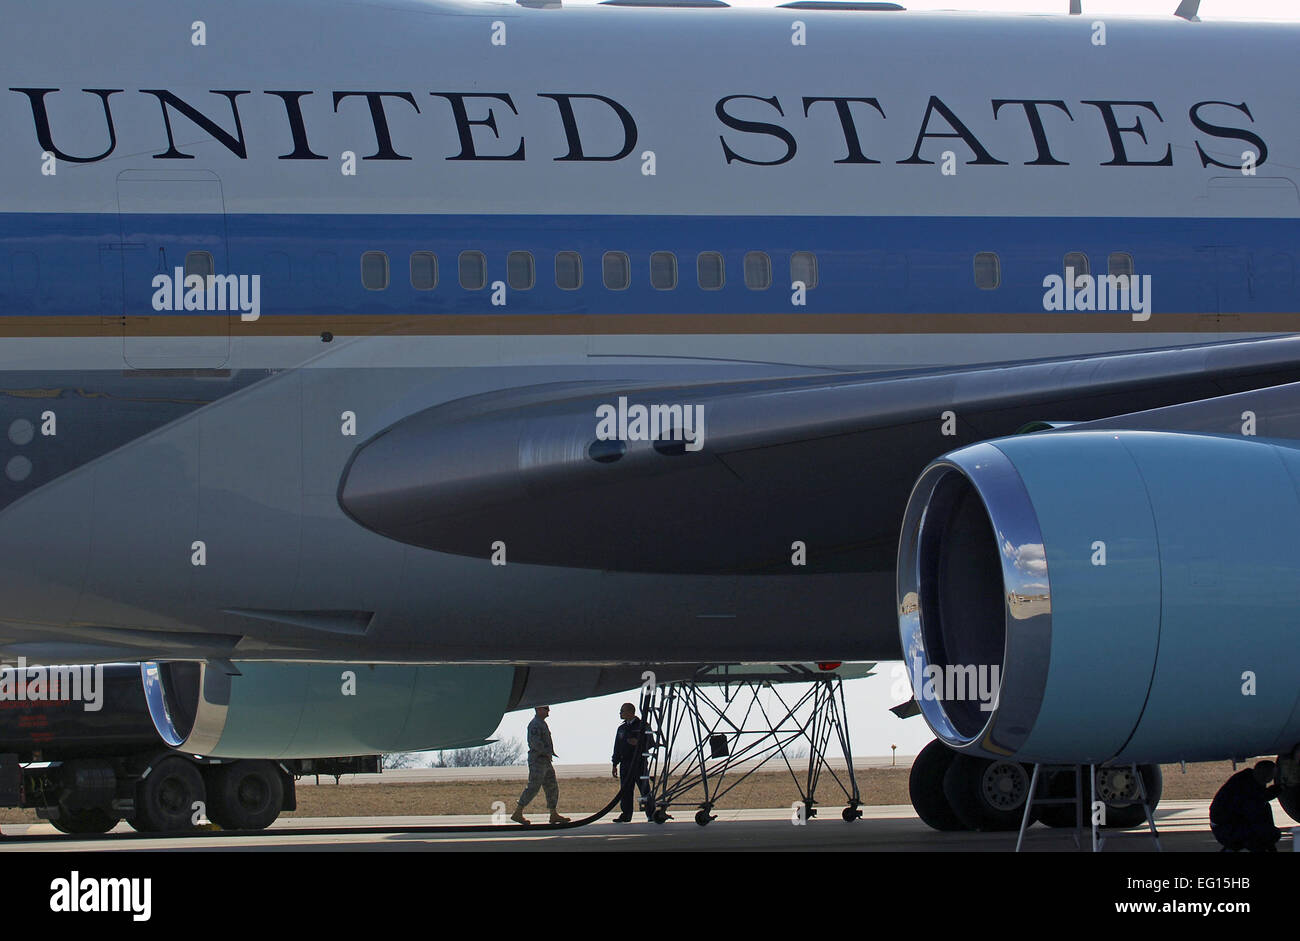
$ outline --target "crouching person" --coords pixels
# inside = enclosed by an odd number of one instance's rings
[[[1223,845],[1223,851],[1275,852],[1282,832],[1274,825],[1270,802],[1278,793],[1278,787],[1272,784],[1276,769],[1274,761],[1263,760],[1256,764],[1254,768],[1242,770],[1230,777],[1213,799],[1210,809],[1211,828],[1214,836]]]

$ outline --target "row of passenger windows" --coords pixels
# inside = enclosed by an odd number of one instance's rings
[[[995,290],[1001,285],[1000,258],[996,252],[978,252],[974,257],[974,274],[976,286],[982,290]],[[1107,264],[1109,276],[1130,276],[1134,274],[1133,258],[1131,254],[1120,252],[1113,252],[1108,255]],[[1072,271],[1074,277],[1090,274],[1090,264],[1088,256],[1081,252],[1068,252],[1063,259],[1063,270]]]
[[[606,289],[617,291],[629,289],[633,279],[633,263],[627,252],[609,251],[601,257],[601,280]],[[487,286],[487,257],[482,251],[463,251],[457,258],[457,280],[462,289],[474,291]],[[386,290],[392,282],[388,254],[381,251],[366,251],[361,256],[361,280],[366,290]],[[656,251],[649,257],[649,282],[654,289],[668,291],[679,287],[678,258],[674,252]],[[506,279],[511,290],[530,290],[536,285],[536,266],[533,254],[527,251],[512,251],[507,254]],[[584,283],[583,260],[580,252],[562,251],[555,254],[554,273],[556,287],[565,290],[578,290]],[[773,264],[766,252],[754,251],[746,254],[743,261],[743,278],[746,288],[757,291],[767,290],[773,284]],[[723,256],[716,252],[701,252],[696,259],[696,277],[699,288],[706,290],[719,290],[726,286],[726,265]],[[439,260],[433,252],[419,251],[410,255],[410,284],[417,290],[433,290],[439,282]],[[818,269],[816,256],[809,252],[793,252],[789,264],[791,282],[800,281],[809,289],[817,288]]]
[[[602,254],[602,283],[607,290],[628,290],[632,281],[632,263],[627,253],[613,251]],[[458,283],[465,290],[482,290],[487,284],[487,257],[482,251],[464,251],[458,255]],[[386,290],[390,285],[389,255],[381,251],[366,251],[361,256],[361,281],[368,290]],[[530,290],[537,283],[533,253],[515,250],[507,255],[507,283],[512,290]],[[439,284],[439,266],[436,254],[420,250],[410,255],[410,284],[417,290],[432,290]],[[674,290],[678,285],[678,263],[675,253],[660,250],[650,255],[649,273],[651,286],[659,290]],[[696,259],[697,284],[703,290],[720,290],[726,285],[726,268],[722,254],[703,251]],[[769,254],[754,250],[743,257],[744,286],[757,292],[772,286],[772,263]],[[583,261],[579,252],[563,251],[555,255],[555,284],[563,290],[577,290],[583,286]],[[974,255],[974,279],[979,290],[994,290],[1001,286],[1000,256],[994,252],[979,252]],[[818,286],[817,256],[808,252],[793,252],[790,259],[790,282],[802,281],[808,290]],[[213,258],[209,252],[197,251],[186,255],[185,274],[213,275]],[[1135,273],[1132,254],[1112,251],[1106,262],[1109,276],[1130,276]],[[1072,270],[1075,277],[1090,274],[1089,256],[1082,252],[1068,252],[1063,259],[1063,270]]]

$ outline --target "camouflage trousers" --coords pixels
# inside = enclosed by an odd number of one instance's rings
[[[546,759],[535,759],[530,757],[528,761],[529,775],[527,783],[519,799],[519,806],[523,807],[529,804],[540,788],[544,791],[548,809],[555,810],[558,805],[558,785],[555,773],[550,760]]]

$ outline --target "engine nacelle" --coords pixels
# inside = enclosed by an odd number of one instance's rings
[[[391,665],[240,662],[236,676],[204,663],[142,663],[141,672],[150,714],[160,735],[168,744],[191,754],[228,758],[303,758],[357,755],[480,745],[495,729],[514,698],[515,667],[488,665]]]
[[[901,639],[921,711],[939,739],[960,751],[1046,762],[1205,760],[1281,753],[1300,740],[1300,453],[1291,442],[1243,437],[1113,430],[1047,433],[1002,439],[963,448],[934,461],[920,476],[905,511],[897,573]],[[980,667],[997,679],[993,702],[969,694]],[[953,697],[953,679],[964,680],[965,696]]]

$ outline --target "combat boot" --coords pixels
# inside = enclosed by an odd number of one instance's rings
[[[522,825],[527,826],[531,824],[530,820],[523,816],[523,809],[522,805],[517,805],[514,812],[510,818],[513,821]]]
[[[571,822],[570,818],[560,815],[556,809],[551,809],[550,811],[549,824],[566,824]]]

